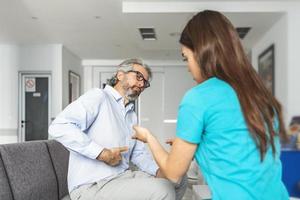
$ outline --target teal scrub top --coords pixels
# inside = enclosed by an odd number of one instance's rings
[[[280,158],[280,144],[278,135],[275,138],[276,151],[275,158],[272,154],[270,146],[262,163],[259,152],[254,141],[249,133],[237,95],[234,89],[227,83],[217,78],[213,77],[192,88],[185,94],[179,107],[176,135],[179,138],[190,143],[197,144],[198,146],[194,156],[207,183],[212,193],[213,200],[284,200],[289,199],[287,191],[281,179],[282,173],[282,168]]]

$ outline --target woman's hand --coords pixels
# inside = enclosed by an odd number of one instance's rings
[[[132,139],[136,139],[141,141],[145,143],[149,142],[148,141],[149,136],[151,136],[151,134],[149,130],[145,128],[138,126],[133,126],[134,131],[135,129],[135,133],[132,137]]]

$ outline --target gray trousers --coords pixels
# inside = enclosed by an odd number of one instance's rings
[[[146,173],[139,171],[133,171],[127,170],[125,172],[110,180],[102,180],[95,183],[81,186],[73,190],[70,194],[71,200],[176,200],[181,200],[184,194],[187,187],[187,179],[185,176],[179,184],[175,184],[171,182],[166,179],[160,178],[156,178]]]

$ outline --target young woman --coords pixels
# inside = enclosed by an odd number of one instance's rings
[[[288,194],[281,180],[280,143],[280,137],[285,138],[286,134],[284,128],[281,106],[272,94],[267,89],[246,57],[237,33],[230,21],[219,12],[206,10],[195,15],[186,25],[181,35],[180,42],[182,46],[182,55],[187,64],[193,78],[198,84],[187,92],[183,98],[179,107],[176,136],[170,153],[166,152],[149,130],[141,127],[134,127],[136,134],[132,137],[148,143],[154,157],[166,177],[174,182],[178,182],[187,171],[193,158],[195,158],[210,188],[214,200],[222,199],[253,200],[283,200],[288,199]]]

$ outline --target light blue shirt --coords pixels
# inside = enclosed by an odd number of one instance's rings
[[[64,109],[56,118],[49,127],[49,135],[61,143],[70,150],[68,178],[68,187],[70,192],[77,187],[81,185],[92,183],[105,179],[109,180],[128,169],[130,160],[143,171],[155,176],[158,167],[146,149],[144,143],[131,139],[133,132],[132,126],[137,123],[137,117],[133,109],[133,103],[124,107],[124,98],[111,86],[107,85],[104,90],[100,89],[92,89],[83,95]],[[96,159],[96,158],[104,148],[122,147],[123,146],[128,146],[130,151],[122,153],[122,162],[117,166],[112,167]]]
[[[187,92],[182,101],[179,108],[177,128],[176,136],[184,140],[199,145],[195,153],[195,158],[210,188],[214,200],[230,200],[234,199],[243,200],[288,200],[288,194],[281,180],[282,165],[279,158],[280,152],[279,136],[275,137],[276,154],[274,158],[270,146],[269,146],[263,162],[260,161],[260,156],[259,151],[254,141],[249,133],[238,98],[234,89],[228,83],[216,78],[210,78]]]

